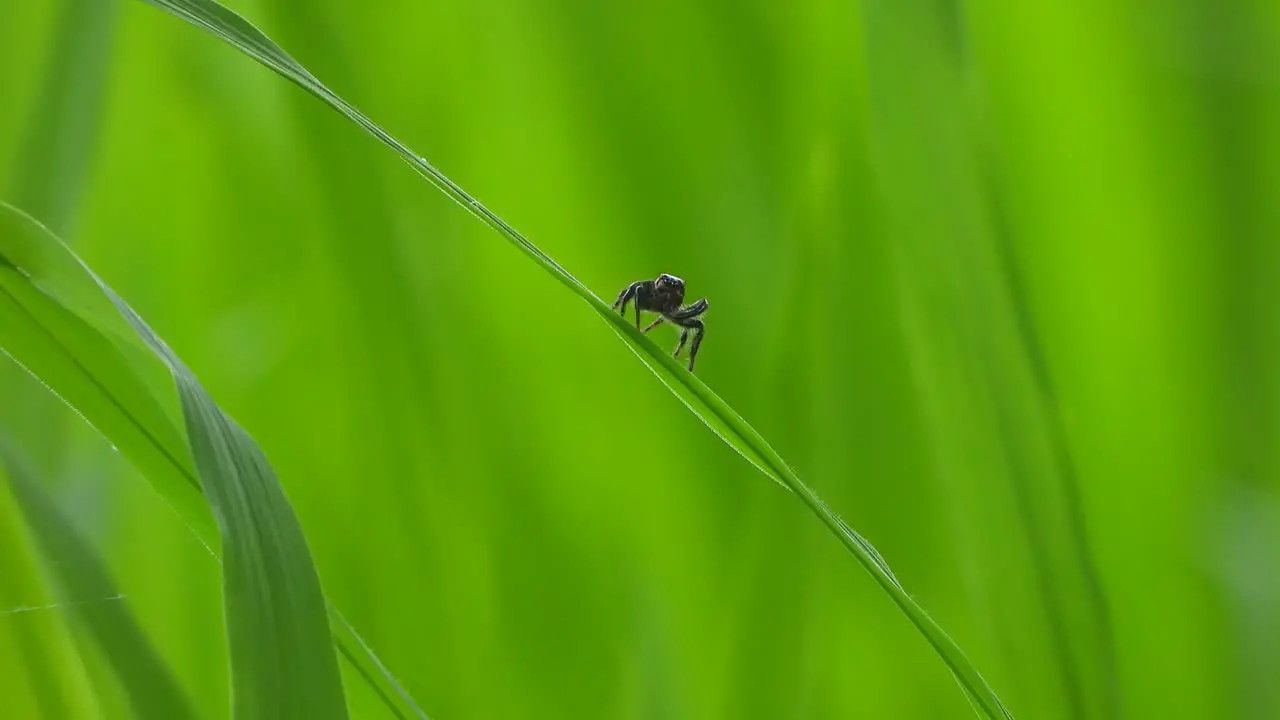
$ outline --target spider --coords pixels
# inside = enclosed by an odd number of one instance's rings
[[[636,281],[620,293],[612,307],[619,310],[625,316],[628,303],[634,300],[636,327],[640,329],[640,314],[641,310],[660,313],[656,320],[642,330],[646,333],[667,320],[682,328],[679,343],[673,355],[678,358],[691,334],[693,338],[690,350],[688,368],[691,373],[705,330],[704,322],[700,319],[709,306],[705,297],[687,306],[682,306],[684,295],[684,280],[663,272],[656,280]]]

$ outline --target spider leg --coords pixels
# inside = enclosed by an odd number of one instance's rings
[[[685,307],[665,315],[666,319],[683,328],[679,343],[673,356],[678,358],[688,339],[692,335],[692,342],[689,359],[689,371],[693,371],[695,361],[705,330],[705,325],[699,318],[708,309],[708,301],[704,298]]]
[[[635,296],[641,283],[637,282],[633,283],[621,292],[611,307],[616,310],[620,308],[623,315],[626,313],[627,305]]]
[[[668,314],[671,320],[678,323],[683,320],[695,318],[705,313],[709,305],[706,299],[703,298],[689,305]]]
[[[684,329],[681,333],[678,345],[673,354],[673,357],[678,358],[686,343],[690,332],[688,329]]]
[[[690,329],[685,332],[693,331],[694,335],[690,351],[690,355],[688,368],[691,373],[694,368],[694,363],[705,332],[705,326],[703,322],[695,319],[689,322],[687,326]]]
[[[660,315],[658,318],[646,327],[644,328],[643,332],[647,333],[654,328],[661,324],[665,319],[665,317]]]

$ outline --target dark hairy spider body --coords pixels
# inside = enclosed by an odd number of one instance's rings
[[[628,303],[634,301],[636,328],[640,329],[640,314],[642,310],[659,313],[659,317],[642,331],[647,333],[666,320],[682,328],[679,343],[673,355],[678,358],[686,343],[692,335],[688,368],[692,373],[696,357],[706,328],[701,318],[708,308],[708,301],[704,298],[684,307],[684,281],[677,277],[664,273],[656,279],[634,282],[620,293],[612,307],[625,316]]]

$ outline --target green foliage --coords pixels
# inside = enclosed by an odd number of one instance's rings
[[[0,619],[0,671],[4,672],[6,693],[0,699],[0,707],[8,717],[65,717],[83,715],[91,711],[93,704],[85,669],[67,629],[58,616],[46,611],[58,605],[57,595],[50,590],[40,573],[34,550],[22,521],[22,510],[7,489],[0,493],[0,570],[4,579],[0,584],[0,602],[4,603]],[[0,479],[11,481],[7,463],[0,463]]]
[[[99,556],[71,522],[64,517],[42,482],[35,477],[27,463],[16,450],[0,441],[0,467],[6,469],[10,486],[25,521],[29,525],[48,567],[61,587],[66,609],[83,623],[127,694],[133,716],[147,720],[182,720],[196,716],[187,699],[150,643],[124,599]]]
[[[799,0],[792,2],[521,0],[363,4],[273,0],[222,0],[290,52],[262,45],[259,60],[306,66],[305,93],[141,2],[8,2],[0,17],[0,198],[40,219],[151,325],[272,461],[324,586],[351,718],[421,717],[409,693],[441,720],[500,717],[581,720],[973,717],[975,712],[891,594],[849,567],[848,535],[754,474],[683,405],[682,398],[767,471],[774,453],[889,560],[891,577],[868,548],[858,555],[882,581],[896,578],[949,634],[1019,719],[1278,717],[1280,490],[1280,334],[1276,330],[1280,98],[1269,75],[1280,24],[1273,0],[1084,0],[1072,3]],[[85,369],[110,374],[148,439],[23,315],[0,313],[0,329],[60,382],[65,404],[16,364],[0,357],[0,433],[22,450],[63,524],[96,554],[120,601],[70,588],[47,544],[11,477],[0,501],[0,718],[116,718],[136,714],[128,685],[84,613],[126,612],[197,718],[226,718],[233,707],[221,566],[187,525],[223,552],[190,452],[173,376],[92,282],[74,311],[41,315],[59,333],[98,311],[113,324],[111,340],[75,346]],[[641,339],[591,301],[658,272],[675,272],[712,305],[697,377],[769,442],[755,448],[661,360],[677,340],[664,326]],[[530,248],[502,241],[405,168],[417,152],[518,228],[574,277],[531,271]],[[413,149],[407,156],[361,140],[349,117],[316,100],[317,79]],[[113,422],[117,453],[68,404]],[[661,393],[632,351],[676,390]]]
[[[223,567],[224,592],[233,682],[234,717],[246,718],[347,716],[335,655],[331,647],[324,598],[300,527],[267,461],[255,444],[211,399],[188,370],[139,317],[45,229],[7,205],[0,205],[0,347],[85,417],[150,476],[164,497],[182,510],[196,535],[214,551],[213,534],[208,527],[209,509],[217,521]],[[176,387],[176,402],[161,376],[166,369]],[[198,510],[201,487],[209,506]]]
[[[1000,207],[1001,192],[990,180],[994,159],[974,128],[972,102],[965,96],[962,49],[946,41],[949,29],[927,3],[869,1],[867,14],[876,154],[901,267],[913,269],[899,280],[907,301],[906,322],[918,329],[910,338],[917,372],[934,392],[932,435],[953,479],[950,501],[978,520],[972,532],[978,571],[991,587],[1012,567],[1037,582],[1026,589],[991,594],[989,601],[1008,627],[1019,627],[1018,636],[1037,640],[1014,650],[1019,684],[1035,688],[1035,696],[1056,701],[1050,717],[1116,718],[1119,714],[1113,640],[1097,574],[1082,524],[1079,491],[1040,343],[1030,322]],[[1026,537],[1025,547],[1009,548],[1010,536]],[[926,331],[937,326],[951,329],[947,334]]]
[[[990,718],[1010,717],[994,693],[958,647],[908,595],[875,549],[832,512],[748,423],[695,376],[683,369],[680,363],[658,347],[558,263],[424,159],[332,92],[252,25],[212,0],[145,0],[215,34],[308,91],[391,148],[454,201],[486,223],[589,304],[608,323],[638,357],[700,420],[761,472],[796,493],[889,594],[956,675],[962,687]]]

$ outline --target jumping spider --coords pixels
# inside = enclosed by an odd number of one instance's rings
[[[619,295],[612,307],[619,310],[625,316],[628,303],[634,300],[636,327],[640,329],[640,314],[641,310],[660,313],[659,317],[642,331],[646,333],[667,320],[682,328],[679,343],[673,355],[678,358],[691,334],[693,338],[690,350],[688,369],[692,372],[697,353],[705,331],[704,323],[700,318],[708,309],[708,301],[704,298],[682,308],[684,296],[684,280],[663,272],[657,279],[634,282]]]

